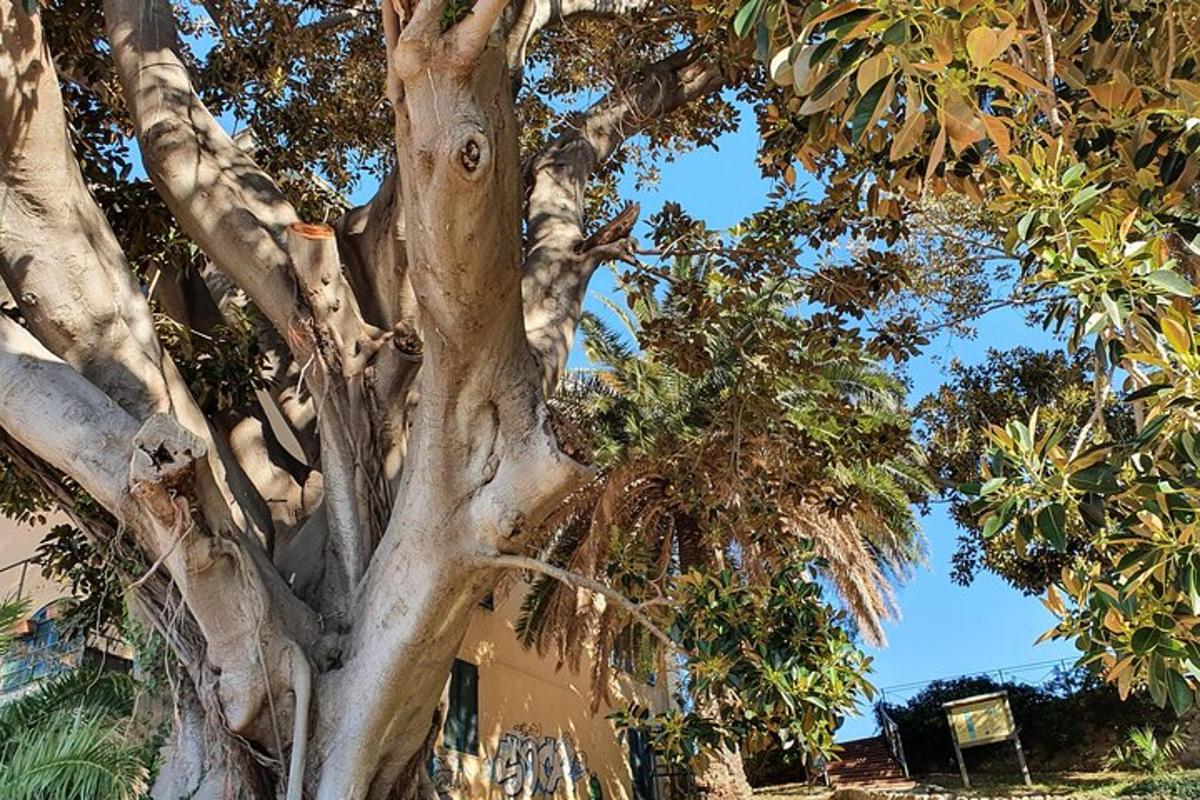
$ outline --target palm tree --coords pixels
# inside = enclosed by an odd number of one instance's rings
[[[133,709],[133,682],[127,674],[79,668],[42,682],[33,691],[0,706],[0,796],[9,800],[134,800],[147,790],[146,748],[129,734],[129,718]],[[24,604],[9,602],[0,603],[0,657],[12,642],[13,625],[25,617]]]
[[[546,528],[542,557],[577,573],[603,580],[636,602],[654,604],[670,591],[670,579],[691,569],[734,566],[752,579],[770,577],[804,543],[818,555],[816,579],[831,584],[866,641],[883,643],[883,621],[897,614],[893,585],[907,578],[926,552],[912,506],[931,490],[920,454],[910,440],[901,384],[868,359],[852,341],[832,345],[795,311],[799,290],[784,281],[747,291],[741,282],[727,281],[705,261],[677,260],[664,298],[642,293],[628,310],[601,298],[623,331],[590,313],[582,319],[585,352],[594,366],[571,375],[555,401],[567,425],[583,433],[599,469],[598,479],[568,502]],[[517,629],[526,645],[554,651],[577,667],[585,640],[599,653],[609,652],[629,622],[619,609],[608,607],[599,616],[577,602],[576,591],[548,579],[537,579],[527,596]],[[608,659],[596,658],[593,684],[597,703],[606,694]]]

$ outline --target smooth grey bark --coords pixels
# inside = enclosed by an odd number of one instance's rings
[[[569,354],[590,276],[601,262],[632,257],[631,223],[598,242],[585,236],[585,191],[592,175],[628,137],[637,134],[648,121],[662,116],[699,97],[714,93],[725,83],[719,65],[697,50],[682,50],[644,69],[639,81],[599,100],[534,159],[532,185],[528,206],[527,256],[523,268],[523,292],[525,299],[525,327],[540,364],[544,389],[549,393],[556,384]]]
[[[546,402],[565,361],[588,279],[599,262],[629,254],[634,216],[626,215],[589,237],[582,202],[589,177],[646,121],[720,88],[721,72],[700,53],[685,51],[650,67],[590,110],[535,160],[531,200],[525,209],[510,60],[550,18],[534,0],[506,12],[506,0],[479,0],[466,18],[444,31],[440,2],[384,2],[389,96],[396,114],[397,169],[374,201],[345,215],[335,228],[304,224],[272,181],[223,130],[199,100],[176,50],[175,29],[167,0],[104,0],[109,41],[148,173],[181,226],[232,284],[217,295],[244,295],[280,345],[272,397],[301,441],[305,463],[288,461],[262,415],[250,408],[211,422],[203,417],[155,335],[148,305],[73,159],[51,59],[37,20],[12,0],[0,0],[0,215],[0,266],[28,327],[0,317],[0,428],[40,460],[79,481],[112,515],[154,568],[138,580],[137,594],[170,643],[190,684],[155,795],[223,798],[280,793],[333,799],[427,796],[430,782],[421,778],[445,680],[473,609],[542,518],[590,472],[561,450]],[[624,13],[643,4],[575,1],[563,15]],[[165,298],[178,317],[199,322],[184,293]],[[279,511],[254,510],[279,500]]]

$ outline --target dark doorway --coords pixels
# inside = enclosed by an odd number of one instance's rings
[[[629,761],[631,770],[634,800],[657,800],[657,795],[655,791],[653,753],[645,739],[638,730],[630,729],[628,733],[629,750]]]

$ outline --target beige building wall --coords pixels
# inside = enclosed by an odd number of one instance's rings
[[[64,596],[65,588],[44,576],[36,565],[23,563],[34,555],[38,545],[49,528],[66,520],[52,517],[45,526],[33,527],[20,525],[0,516],[0,598],[5,599],[13,598],[19,594],[30,601],[29,612],[34,612],[56,598]]]
[[[579,672],[558,668],[555,657],[543,658],[521,647],[513,628],[519,613],[523,585],[517,587],[493,610],[478,608],[458,657],[478,668],[478,754],[455,752],[442,740],[433,776],[442,796],[459,800],[509,800],[514,798],[589,800],[589,785],[594,774],[605,800],[634,800],[628,745],[606,717],[615,708],[605,704],[592,713],[590,665],[586,657]],[[615,701],[635,700],[655,710],[666,708],[669,696],[661,679],[654,688],[623,675],[614,687]]]

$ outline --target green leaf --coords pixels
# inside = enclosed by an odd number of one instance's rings
[[[1078,191],[1072,198],[1070,202],[1074,208],[1079,209],[1102,194],[1105,188],[1094,185],[1087,185]]]
[[[1194,692],[1185,677],[1172,668],[1168,673],[1169,692],[1171,705],[1177,715],[1181,715],[1190,709],[1194,702]]]
[[[1146,275],[1146,281],[1156,288],[1171,294],[1184,297],[1190,297],[1194,295],[1194,287],[1185,277],[1170,269],[1158,269]]]
[[[1062,179],[1063,186],[1068,188],[1079,182],[1086,169],[1086,163],[1080,162],[1073,165],[1063,174]]]
[[[982,532],[982,538],[989,539],[996,535],[1000,530],[1004,523],[999,514],[994,514],[987,519],[984,525]]]
[[[1138,432],[1133,441],[1134,446],[1140,448],[1144,446],[1154,439],[1154,438],[1170,418],[1170,413],[1164,413],[1156,416],[1144,425],[1142,429]]]
[[[1124,398],[1125,402],[1131,402],[1148,398],[1153,396],[1166,389],[1171,388],[1172,384],[1168,383],[1153,383],[1127,394]]]
[[[1200,576],[1197,569],[1194,564],[1189,564],[1184,573],[1184,580],[1185,588],[1188,594],[1193,614],[1200,614]]]
[[[744,38],[749,32],[755,21],[756,23],[763,0],[749,0],[738,12],[733,21],[733,29],[735,34],[740,38]]]
[[[909,24],[907,20],[901,19],[894,23],[886,29],[882,35],[881,39],[884,44],[895,45],[899,45],[908,41],[909,35]]]
[[[985,496],[993,492],[1005,484],[1006,480],[1004,477],[994,477],[983,483],[980,487],[978,494],[981,496]]]
[[[1161,639],[1162,633],[1157,628],[1149,627],[1143,627],[1135,631],[1131,638],[1131,642],[1130,646],[1133,652],[1138,655],[1144,655],[1150,653],[1157,645]]]
[[[1148,686],[1152,701],[1159,707],[1165,706],[1168,698],[1168,680],[1166,667],[1162,658],[1151,658],[1148,676]]]
[[[852,129],[852,140],[857,143],[871,120],[880,101],[893,77],[889,75],[882,78],[869,87],[859,100],[855,107],[850,119],[850,125]]]
[[[1109,318],[1115,327],[1120,328],[1123,323],[1123,314],[1121,308],[1113,298],[1106,292],[1099,296],[1105,308]]]
[[[1066,520],[1065,510],[1061,504],[1055,503],[1037,512],[1037,527],[1040,534],[1057,550],[1061,552],[1065,550],[1067,545]]]
[[[1016,229],[1018,237],[1023,241],[1028,239],[1029,231],[1031,226],[1037,215],[1037,210],[1030,210],[1023,215],[1018,222]]]
[[[1072,474],[1069,479],[1070,485],[1081,490],[1107,494],[1114,493],[1120,489],[1112,466],[1106,463],[1098,463]]]

